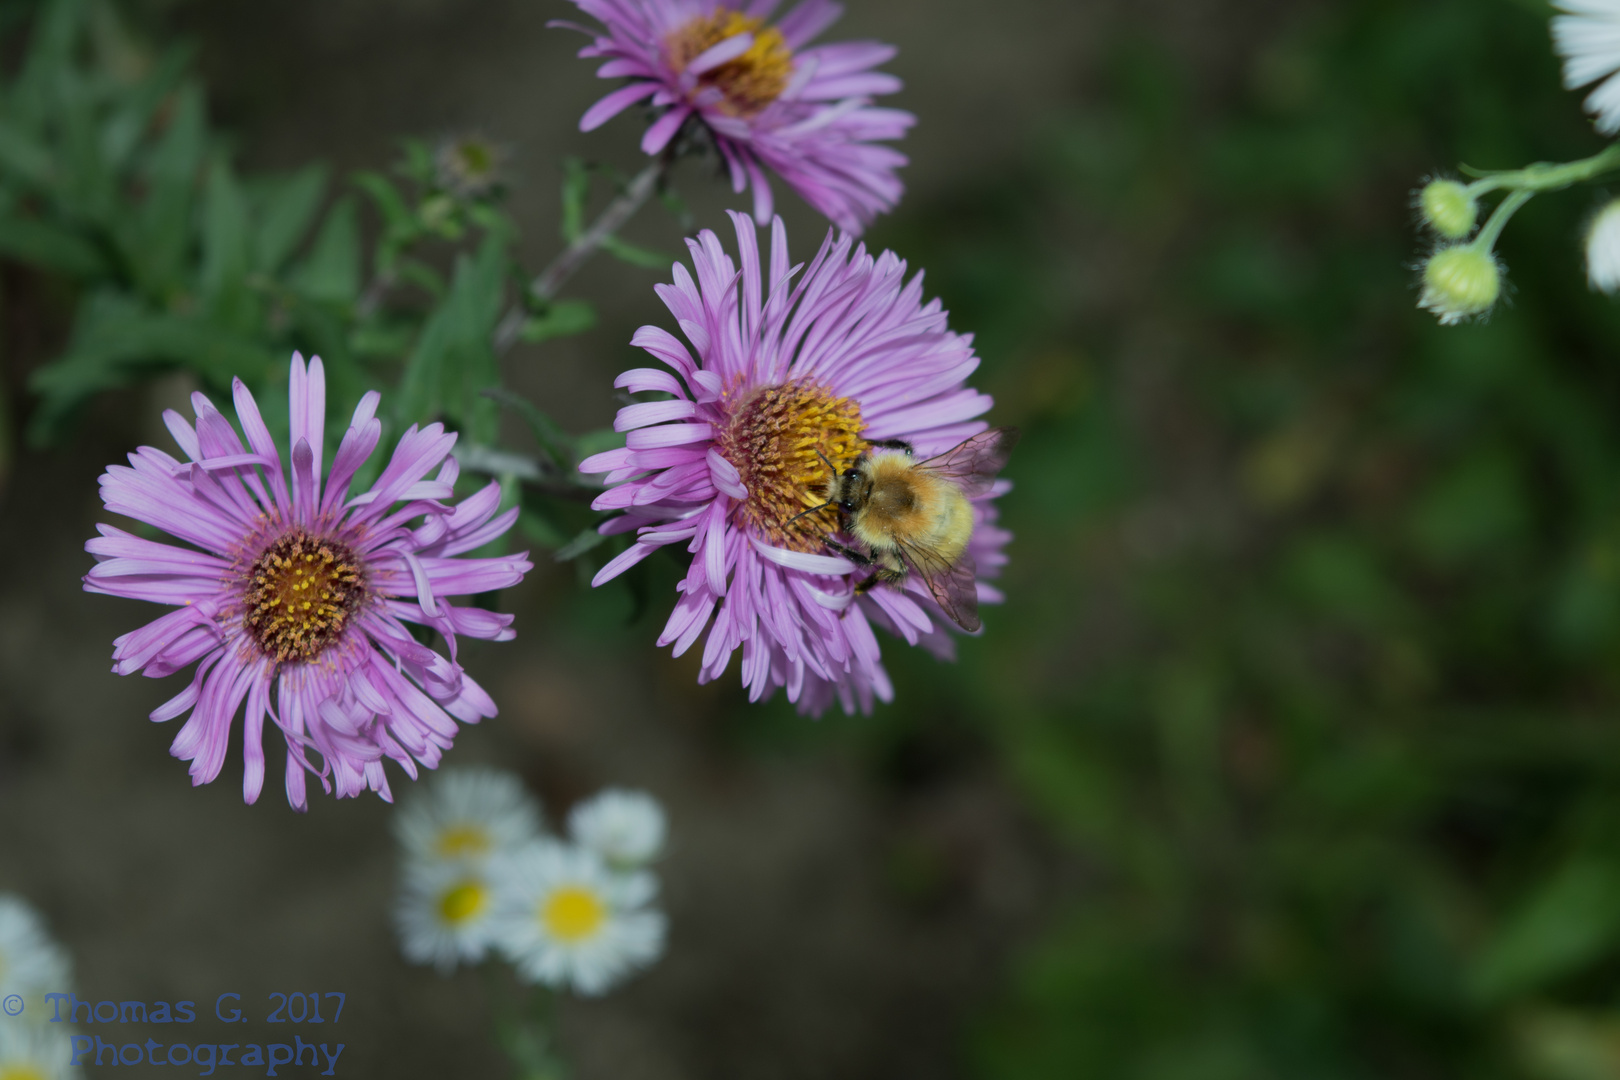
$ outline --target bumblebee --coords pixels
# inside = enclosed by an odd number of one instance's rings
[[[900,586],[911,573],[917,574],[946,615],[969,633],[982,625],[978,615],[975,566],[968,549],[974,525],[971,499],[987,491],[1004,465],[1019,435],[1015,428],[996,428],[975,435],[943,453],[918,463],[909,444],[896,440],[874,442],[842,473],[830,466],[824,502],[804,513],[835,506],[841,517],[841,531],[854,542],[850,545],[828,536],[826,545],[873,572],[856,588],[861,593],[880,583]]]

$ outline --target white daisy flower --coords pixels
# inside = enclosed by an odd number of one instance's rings
[[[441,974],[447,974],[459,963],[473,964],[483,958],[491,943],[491,928],[494,909],[494,890],[485,872],[462,863],[445,861],[415,864],[408,868],[394,915],[403,953],[410,962],[435,966]]]
[[[1605,80],[1586,98],[1585,107],[1596,116],[1596,127],[1602,134],[1613,135],[1620,131],[1620,79],[1611,77],[1620,67],[1620,0],[1554,0],[1554,7],[1566,13],[1552,18],[1552,34],[1555,50],[1564,60],[1563,76],[1566,88],[1575,89],[1600,79]]]
[[[0,1080],[80,1080],[81,1071],[71,1064],[72,1046],[68,1032],[57,1028],[0,1020]]]
[[[46,1016],[44,994],[68,990],[70,966],[66,953],[52,941],[36,911],[23,900],[11,894],[0,894],[0,999],[13,995],[20,995],[24,1002],[23,1018],[43,1020]]]
[[[647,872],[616,873],[592,850],[551,841],[538,841],[503,862],[499,868],[497,908],[492,930],[496,946],[515,964],[520,978],[554,987],[570,987],[582,995],[598,996],[635,970],[649,965],[662,954],[666,927],[665,915],[647,906],[657,892],[656,878]]]
[[[570,835],[575,842],[595,852],[615,869],[635,869],[649,863],[661,853],[666,836],[666,819],[659,802],[649,793],[610,787],[574,807],[569,814],[568,825]]]
[[[488,769],[466,768],[442,770],[426,787],[426,791],[407,802],[395,819],[397,837],[410,857],[427,862],[480,864],[494,853],[514,850],[539,835],[540,812],[516,775]]]
[[[1593,219],[1588,229],[1586,241],[1586,258],[1589,283],[1593,289],[1612,294],[1620,290],[1620,198],[1607,204]]]

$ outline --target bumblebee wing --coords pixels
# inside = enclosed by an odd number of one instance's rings
[[[997,475],[1006,463],[1020,434],[1016,428],[994,428],[973,436],[947,451],[920,463],[919,467],[952,480],[970,498],[977,497],[987,491]]]
[[[976,632],[982,626],[977,609],[976,568],[971,556],[965,552],[954,562],[945,560],[931,549],[902,541],[898,543],[902,558],[923,581],[945,614],[965,631]]]

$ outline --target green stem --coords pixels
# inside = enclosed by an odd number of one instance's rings
[[[1532,190],[1521,189],[1510,192],[1497,206],[1471,245],[1485,252],[1491,251],[1508,221],[1516,211],[1532,198],[1536,191]]]
[[[1592,180],[1611,172],[1620,171],[1620,143],[1614,143],[1592,157],[1572,162],[1558,164],[1543,162],[1535,163],[1520,169],[1500,172],[1485,176],[1468,186],[1469,193],[1475,196],[1502,189],[1534,193],[1558,190],[1579,183]]]

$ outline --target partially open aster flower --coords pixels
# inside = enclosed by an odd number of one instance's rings
[[[619,411],[615,427],[628,433],[626,446],[587,458],[580,470],[605,474],[610,488],[592,505],[625,513],[602,526],[604,532],[639,532],[635,542],[595,577],[600,585],[664,545],[683,541],[694,554],[674,612],[659,640],[682,654],[707,631],[700,682],[717,678],[740,646],[744,681],[755,701],[782,686],[803,712],[820,713],[835,697],[848,712],[893,695],[872,625],[947,656],[953,648],[942,613],[918,577],[857,592],[870,572],[835,554],[828,541],[841,527],[835,508],[806,511],[823,503],[830,469],[844,470],[876,440],[904,440],[925,460],[984,430],[991,399],[963,385],[978,363],[969,338],[950,332],[938,300],[923,304],[921,275],[905,280],[906,264],[889,251],[874,258],[847,236],[829,238],[809,267],[790,267],[784,226],[775,219],[769,261],[763,266],[752,222],[734,213],[742,272],[709,230],[689,242],[697,279],[677,264],[674,284],[657,288],[698,355],[662,328],[642,327],[632,340],[674,370],[638,368],[623,373],[615,384],[632,392],[662,391],[673,399],[633,404]],[[1009,487],[1001,480],[972,496],[974,529],[966,552],[982,576],[994,576],[1005,561],[1006,532],[996,527],[993,499]],[[978,600],[999,601],[998,592],[979,581]]]
[[[765,170],[773,170],[813,206],[845,230],[856,231],[896,204],[903,189],[894,172],[907,162],[903,155],[877,142],[901,138],[916,119],[908,112],[871,106],[871,97],[898,91],[899,79],[871,69],[893,57],[894,47],[871,41],[807,47],[810,41],[839,17],[843,8],[830,0],[805,0],[773,25],[766,24],[778,0],[573,0],[583,12],[600,20],[603,32],[579,55],[607,59],[597,73],[604,78],[628,78],[629,84],[603,98],[584,114],[579,127],[588,132],[640,100],[666,109],[645,132],[641,149],[653,156],[663,151],[690,116],[706,125],[739,193],[752,183],[756,220],[765,225],[772,213],[772,197]]]
[[[434,768],[461,723],[496,715],[494,702],[456,663],[456,634],[509,641],[512,617],[447,603],[445,597],[482,593],[516,584],[532,566],[525,557],[458,558],[508,531],[518,511],[497,515],[497,483],[450,507],[458,466],[448,455],[456,439],[438,424],[407,430],[372,489],[350,498],[349,484],[382,437],[375,391],[364,396],[322,482],[325,391],[323,365],[294,355],[290,375],[291,479],[252,396],[239,379],[233,384],[236,413],[249,445],[245,449],[228,419],[201,394],[193,394],[196,427],[170,409],[165,423],[189,461],[143,446],[100,479],[106,509],[157,527],[193,547],[157,543],[104,524],[86,547],[99,561],[84,580],[88,591],[176,605],[175,610],[116,640],[114,673],[163,677],[196,662],[192,685],[151,714],[155,722],[191,714],[171,746],[171,754],[189,762],[194,785],[212,781],[222,768],[234,719],[244,705],[244,798],[255,802],[264,781],[263,727],[267,714],[287,743],[286,790],[291,805],[306,808],[306,770],[342,798],[369,788],[391,799],[382,759],[392,758],[414,779],[417,763]],[[437,630],[448,642],[449,659],[414,638],[406,622]]]

